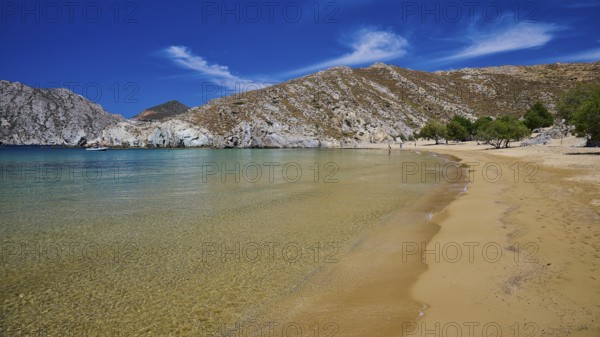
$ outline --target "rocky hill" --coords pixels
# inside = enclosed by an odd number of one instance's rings
[[[173,100],[150,108],[143,111],[137,115],[131,118],[134,120],[143,121],[159,121],[182,114],[191,108],[182,103],[175,100]]]
[[[104,111],[102,107],[66,89],[36,89],[20,83],[4,81],[0,81],[0,144],[25,145],[62,145],[71,146],[84,145],[88,140],[98,137],[105,128],[124,120],[121,116],[111,114]]]
[[[361,69],[338,67],[263,89],[213,100],[206,105],[191,109],[179,118],[193,124],[206,128],[214,137],[214,146],[239,147],[322,146],[351,145],[358,142],[379,142],[398,137],[410,135],[430,119],[448,120],[457,114],[473,119],[480,115],[523,114],[534,101],[541,100],[552,110],[564,91],[580,82],[600,82],[600,62],[576,64],[559,64],[532,66],[509,66],[439,72],[434,73],[405,69],[380,63]]]
[[[98,106],[66,90],[37,90],[18,84],[3,82],[0,106],[2,112],[0,140],[6,143],[33,143],[37,142],[74,144],[91,135],[98,135],[92,140],[108,146],[139,147],[324,147],[353,146],[362,142],[383,142],[409,136],[420,129],[430,118],[445,121],[458,114],[473,119],[481,115],[523,114],[535,101],[540,100],[553,112],[561,94],[578,83],[587,82],[600,83],[600,62],[592,63],[489,67],[435,72],[416,71],[378,63],[366,68],[337,67],[266,88],[212,100],[205,105],[190,109],[183,113],[169,116],[170,107],[181,106],[175,102],[149,109],[163,120],[148,122],[125,120],[115,123],[119,119],[106,113]],[[72,112],[76,118],[66,118]]]

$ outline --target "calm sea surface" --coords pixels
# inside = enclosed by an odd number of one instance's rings
[[[0,148],[0,229],[1,237],[0,294],[0,333],[7,336],[35,335],[70,336],[121,335],[126,336],[153,335],[160,336],[179,335],[202,336],[217,325],[221,334],[235,330],[236,323],[257,317],[273,302],[296,291],[324,266],[341,261],[356,242],[373,230],[389,213],[408,208],[418,197],[441,190],[434,174],[410,176],[403,181],[403,163],[417,163],[431,169],[447,160],[433,155],[369,150],[116,150],[94,152],[77,149],[25,148]],[[424,219],[428,214],[406,213],[406,219]]]

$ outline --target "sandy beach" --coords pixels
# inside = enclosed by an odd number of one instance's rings
[[[543,146],[519,147],[518,143],[511,148],[497,150],[474,142],[434,145],[430,142],[405,143],[401,152],[395,143],[392,155],[401,155],[405,151],[425,151],[454,156],[464,165],[468,165],[469,182],[467,191],[433,215],[432,221],[420,227],[393,226],[402,219],[387,219],[386,224],[366,238],[347,259],[315,276],[303,290],[275,308],[269,319],[277,321],[313,323],[328,328],[321,331],[322,335],[359,336],[600,336],[600,281],[598,276],[600,239],[600,150],[577,147],[582,140],[570,137]],[[456,178],[451,166],[441,178],[450,180]],[[387,150],[387,144],[369,147]]]
[[[417,326],[407,327],[406,335],[424,336],[427,329],[451,330],[459,326],[463,336],[469,332],[469,322],[473,323],[476,335],[487,335],[483,329],[487,326],[491,332],[500,327],[503,336],[598,336],[600,332],[600,283],[598,276],[600,239],[600,150],[570,146],[582,143],[580,139],[570,138],[555,140],[545,146],[519,147],[497,150],[488,150],[488,146],[469,144],[428,146],[423,143],[417,144],[416,148],[455,155],[465,162],[477,163],[469,190],[433,219],[440,224],[441,229],[426,248],[435,251],[438,244],[442,255],[437,263],[431,254],[427,256],[428,269],[416,283],[411,295],[429,306]],[[487,180],[482,172],[485,164],[496,163],[502,168],[502,176],[496,183],[492,164]],[[455,244],[461,245],[463,256],[457,259],[452,249]],[[501,256],[496,258],[495,247],[502,247]],[[471,260],[467,254],[469,246],[474,248]],[[518,164],[520,175],[514,175]],[[488,253],[482,248],[487,244]],[[443,256],[445,245],[448,253]]]

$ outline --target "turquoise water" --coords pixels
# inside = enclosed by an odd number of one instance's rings
[[[445,159],[429,155],[371,150],[116,150],[93,152],[75,149],[21,148],[0,148],[0,231],[2,235],[1,296],[2,310],[0,328],[4,335],[46,334],[59,336],[104,335],[201,335],[211,326],[229,326],[256,317],[271,303],[296,291],[325,265],[339,262],[350,249],[389,213],[406,208],[425,194],[439,189],[440,185],[416,175],[402,179],[402,163],[444,163]],[[406,219],[424,219],[426,214],[407,214]]]

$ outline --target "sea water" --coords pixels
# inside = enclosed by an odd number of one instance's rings
[[[269,305],[297,291],[325,266],[340,262],[359,240],[379,225],[386,215],[406,209],[424,194],[441,192],[444,181],[436,177],[436,163],[445,164],[449,159],[409,151],[365,150],[321,150],[261,149],[110,150],[105,152],[39,147],[0,147],[0,225],[1,241],[0,290],[2,335],[94,336],[99,335],[183,335],[198,336],[215,334],[214,327],[227,327],[219,332],[231,331],[236,324],[259,316]],[[426,219],[428,211],[410,217]],[[414,173],[415,168],[429,170],[427,174]]]

